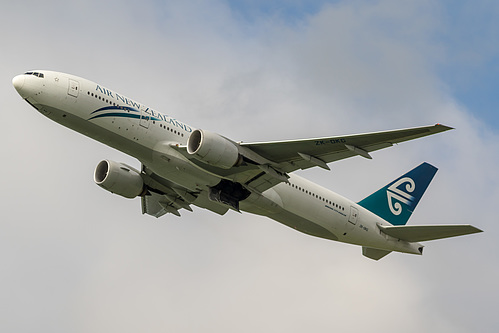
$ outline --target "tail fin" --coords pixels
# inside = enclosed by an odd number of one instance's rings
[[[438,169],[435,167],[425,162],[410,171],[364,199],[357,203],[365,208],[394,225],[405,225],[410,217]]]

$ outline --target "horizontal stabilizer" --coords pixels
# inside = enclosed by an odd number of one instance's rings
[[[382,258],[392,252],[392,251],[383,250],[372,248],[366,247],[362,247],[362,254],[367,257],[374,260],[378,260]]]
[[[440,239],[482,232],[482,230],[470,225],[422,225],[386,226],[378,225],[381,231],[390,236],[409,242],[416,242]]]

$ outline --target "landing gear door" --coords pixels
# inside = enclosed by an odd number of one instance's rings
[[[351,205],[350,210],[349,223],[353,224],[351,225],[356,225],[358,220],[358,209],[352,206]]]
[[[74,97],[78,97],[79,91],[79,82],[71,79],[69,79],[68,94],[69,95]]]

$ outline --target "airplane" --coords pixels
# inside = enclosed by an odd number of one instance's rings
[[[13,86],[25,101],[49,119],[136,158],[141,164],[140,171],[124,163],[107,160],[99,161],[94,173],[94,182],[105,190],[129,199],[140,197],[142,213],[158,218],[166,214],[180,215],[181,210],[193,211],[192,205],[222,215],[231,210],[265,216],[308,235],[361,246],[363,255],[378,261],[392,251],[420,255],[424,252],[420,242],[482,232],[472,225],[405,225],[437,171],[430,163],[423,163],[359,202],[352,201],[293,173],[297,170],[319,167],[330,171],[328,163],[356,156],[371,159],[371,153],[407,141],[443,132],[453,128],[441,124],[370,133],[295,140],[247,143],[234,141],[217,133],[195,128],[169,115],[158,111],[94,82],[73,75],[47,70],[35,70],[13,77]]]

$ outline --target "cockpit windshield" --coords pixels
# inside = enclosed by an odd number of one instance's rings
[[[44,74],[43,73],[33,72],[27,72],[23,74],[28,75],[32,75],[36,76],[40,78],[44,78]]]

